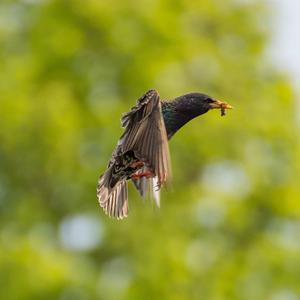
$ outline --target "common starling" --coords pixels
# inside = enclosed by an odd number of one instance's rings
[[[127,113],[122,116],[121,123],[125,131],[119,140],[116,148],[109,163],[106,172],[98,179],[97,195],[100,205],[109,216],[121,219],[128,216],[128,203],[127,180],[131,179],[142,197],[151,189],[158,206],[159,206],[159,189],[171,179],[171,165],[169,152],[168,141],[182,126],[194,118],[216,108],[221,109],[221,115],[225,115],[225,109],[231,109],[231,106],[223,102],[216,100],[205,94],[201,93],[191,93],[180,96],[171,101],[161,101],[157,90],[149,90],[138,100],[136,105]]]

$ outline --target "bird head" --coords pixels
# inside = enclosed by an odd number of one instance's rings
[[[220,101],[212,98],[208,96],[204,100],[209,109],[220,109],[221,111],[221,116],[224,116],[225,114],[226,109],[232,109],[233,107],[225,102]]]
[[[221,116],[225,115],[225,114],[226,109],[230,109],[234,108],[230,105],[224,102],[215,99],[205,94],[201,93],[190,93],[180,97],[181,99],[179,106],[179,110],[184,111],[194,116],[200,115],[205,113],[212,109],[220,109],[221,111]]]

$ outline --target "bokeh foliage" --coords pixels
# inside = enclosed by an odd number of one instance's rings
[[[295,100],[289,82],[273,68],[266,53],[269,30],[269,9],[262,1],[214,0],[191,1],[183,0],[112,0],[32,0],[14,1],[2,0],[0,6],[0,220],[0,298],[8,300],[23,299],[215,299],[275,299],[300,299],[300,235],[299,144],[294,112]],[[130,217],[120,222],[106,218],[98,206],[95,194],[96,179],[103,171],[121,131],[119,121],[120,115],[134,104],[137,98],[149,88],[156,88],[165,100],[190,91],[202,91],[229,102],[236,108],[223,118],[215,111],[193,121],[177,134],[170,143],[174,174],[173,188],[162,193],[162,208],[158,212],[150,202],[142,202],[134,189],[130,188]],[[91,236],[90,247],[76,249],[76,240]],[[79,221],[81,217],[92,222],[85,232]],[[71,231],[65,230],[67,224],[77,225]]]

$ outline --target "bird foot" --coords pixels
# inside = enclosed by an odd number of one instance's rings
[[[148,171],[145,172],[135,173],[130,176],[131,179],[140,179],[138,178],[144,177],[149,178],[154,176],[154,174],[152,172]]]
[[[133,163],[129,166],[134,169],[135,168],[140,168],[144,166],[144,162],[140,161],[138,161]]]

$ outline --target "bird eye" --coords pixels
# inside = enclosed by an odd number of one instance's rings
[[[213,99],[209,98],[208,97],[206,101],[209,103],[213,103],[214,102]]]

